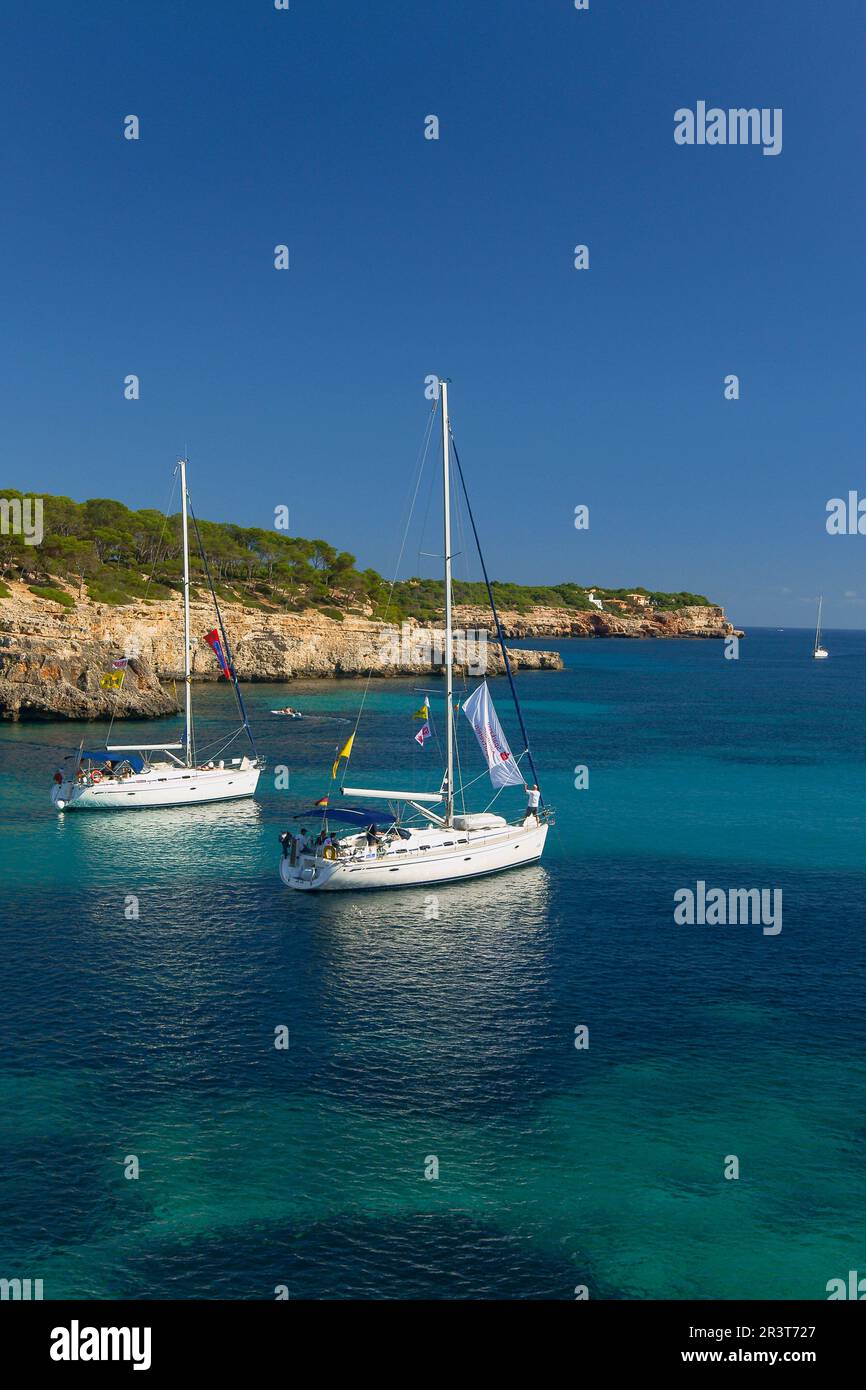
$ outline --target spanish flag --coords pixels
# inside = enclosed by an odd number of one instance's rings
[[[315,807],[327,807],[329,803],[329,796],[325,796],[314,802]]]
[[[348,760],[350,756],[355,735],[352,733],[342,749],[337,755],[332,768],[332,779],[336,779],[340,760],[343,757]]]

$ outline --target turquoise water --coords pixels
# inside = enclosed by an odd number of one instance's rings
[[[105,732],[98,726],[24,724],[0,728],[4,972],[0,1090],[3,1190],[0,1276],[42,1278],[46,1297],[272,1298],[281,1284],[295,1297],[573,1297],[576,1284],[603,1298],[824,1298],[827,1280],[866,1267],[866,1068],[864,1064],[863,803],[866,784],[866,633],[827,633],[830,661],[811,662],[809,633],[753,632],[729,662],[719,642],[562,642],[565,673],[526,673],[519,681],[547,800],[558,809],[543,866],[436,891],[438,919],[423,892],[319,897],[288,893],[277,879],[278,835],[288,812],[327,790],[328,767],[357,710],[357,681],[249,687],[247,696],[269,767],[256,804],[107,816],[55,815],[47,799],[51,775],[62,753]],[[418,682],[373,683],[349,782],[436,785],[435,749],[412,744]],[[676,926],[673,893],[702,879],[712,886],[782,888],[783,932],[765,937],[758,926]],[[227,709],[225,689],[197,689],[200,740],[215,736]],[[280,721],[266,711],[289,700],[317,718]],[[136,725],[129,738],[167,737],[165,725]],[[290,769],[289,790],[274,790],[274,765]],[[589,790],[574,790],[576,765],[589,766]],[[574,1028],[589,1026],[589,1050],[574,1049]],[[740,1179],[724,1180],[726,1156],[739,1157]],[[289,1028],[289,1050],[274,1049],[274,1029]],[[141,1164],[137,1181],[123,1176],[129,1154]],[[478,769],[471,744],[462,744],[464,767]],[[439,1159],[438,1180],[423,1177],[430,1156]],[[508,723],[506,695],[497,681],[493,693]]]

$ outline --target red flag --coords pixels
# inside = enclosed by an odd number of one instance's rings
[[[228,666],[217,629],[214,628],[205,635],[205,640],[211,648],[218,661],[223,676],[228,679],[230,675]]]

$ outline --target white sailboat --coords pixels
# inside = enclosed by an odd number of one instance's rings
[[[263,765],[256,752],[212,584],[211,589],[221,633],[210,634],[224,676],[234,684],[241,724],[212,757],[197,761],[192,706],[190,617],[189,510],[185,459],[179,461],[181,488],[183,554],[184,665],[184,732],[180,741],[155,744],[107,744],[103,750],[85,750],[83,744],[71,758],[72,770],[56,771],[50,797],[58,812],[73,810],[106,811],[184,806],[253,797]],[[222,756],[242,730],[249,739],[251,753],[232,757]]]
[[[826,659],[829,655],[829,651],[821,644],[821,623],[822,615],[823,595],[819,595],[815,640],[813,654],[813,659]]]
[[[542,855],[552,814],[543,804],[513,681],[511,667],[480,548],[481,563],[524,742],[522,758],[514,759],[493,706],[485,680],[462,705],[486,760],[490,780],[497,793],[508,786],[520,788],[522,811],[511,819],[488,811],[474,813],[456,810],[456,799],[462,799],[462,788],[455,786],[455,717],[453,676],[451,505],[451,446],[447,381],[440,382],[444,533],[445,769],[438,794],[341,786],[341,796],[387,803],[380,815],[364,808],[333,806],[329,796],[309,816],[321,816],[321,831],[316,844],[286,832],[280,836],[283,852],[278,871],[288,887],[304,891],[324,891],[396,888],[465,880],[536,862]],[[348,822],[362,828],[342,836],[330,834],[330,822]],[[354,732],[333,767],[351,756]],[[532,774],[526,781],[519,765],[524,755]],[[477,544],[478,538],[470,508],[468,513]]]

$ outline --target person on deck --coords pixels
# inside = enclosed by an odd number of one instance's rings
[[[527,795],[526,817],[532,817],[538,822],[538,817],[540,801],[540,793],[537,783],[530,788],[528,784],[525,784]]]

